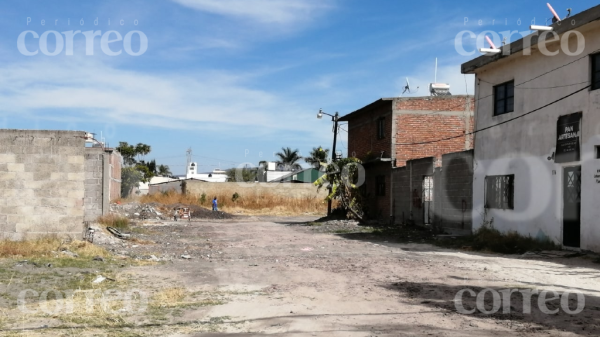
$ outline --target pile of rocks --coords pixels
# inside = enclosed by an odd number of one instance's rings
[[[167,215],[157,209],[159,205],[153,204],[141,204],[138,202],[132,202],[124,204],[111,203],[110,208],[111,213],[126,217],[130,219],[139,219],[143,220],[148,219],[165,220],[169,217]]]

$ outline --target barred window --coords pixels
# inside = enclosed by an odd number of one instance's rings
[[[378,139],[382,139],[385,138],[385,119],[386,118],[382,117],[377,120],[377,137]]]
[[[514,175],[503,175],[499,176],[487,176],[485,179],[485,208],[504,209],[514,209]]]

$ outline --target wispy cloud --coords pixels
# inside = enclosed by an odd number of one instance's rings
[[[172,0],[186,7],[210,13],[268,24],[292,24],[308,20],[312,18],[317,14],[332,7],[331,1],[315,0],[230,0],[226,1],[220,0]]]
[[[58,116],[70,121],[82,120],[135,125],[145,125],[164,128],[207,130],[217,128],[224,130],[237,130],[238,134],[246,136],[256,136],[292,131],[304,136],[317,136],[317,131],[312,126],[313,114],[306,114],[313,108],[304,106],[285,95],[254,88],[246,82],[244,75],[213,72],[197,72],[184,75],[178,74],[149,74],[115,68],[98,61],[82,58],[66,61],[34,61],[0,67],[0,115],[25,116],[53,120]]]

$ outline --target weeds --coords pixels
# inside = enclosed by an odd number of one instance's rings
[[[522,254],[528,251],[555,250],[561,250],[560,246],[549,240],[540,240],[527,236],[523,236],[516,232],[512,231],[502,233],[490,224],[484,224],[472,236],[459,237],[451,241],[447,240],[435,242],[436,244],[447,247],[469,249],[467,250],[483,251],[506,254]]]
[[[0,258],[12,257],[19,258],[34,258],[55,257],[59,255],[61,251],[68,250],[82,257],[91,257],[98,256],[105,257],[110,255],[106,250],[85,241],[70,241],[61,239],[53,235],[50,235],[34,239],[17,241],[5,240],[0,241]]]
[[[180,204],[200,206],[205,206],[207,197],[212,200],[214,196],[218,197],[219,205],[219,209],[231,213],[256,214],[297,215],[302,214],[322,214],[325,210],[325,202],[321,196],[303,197],[301,198],[291,197],[275,194],[247,195],[229,190],[223,190],[218,194],[213,196],[208,196],[204,193],[199,196],[192,194],[182,194],[171,191],[167,193],[159,193],[141,196],[139,200],[142,203],[158,203],[166,205],[176,204]],[[334,201],[334,207],[338,203]]]
[[[129,224],[129,219],[125,217],[113,214],[103,216],[99,217],[97,221],[102,225],[106,227],[113,227],[122,230],[128,230],[129,228],[130,222]]]

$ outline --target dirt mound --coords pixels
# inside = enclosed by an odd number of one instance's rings
[[[168,220],[174,218],[172,216],[174,208],[181,207],[186,207],[190,209],[192,213],[192,219],[232,219],[234,215],[220,211],[212,212],[214,211],[195,205],[188,205],[179,203],[167,205],[154,202],[144,204],[137,202],[132,202],[128,203],[122,204],[111,203],[111,212],[131,219],[145,219]]]

